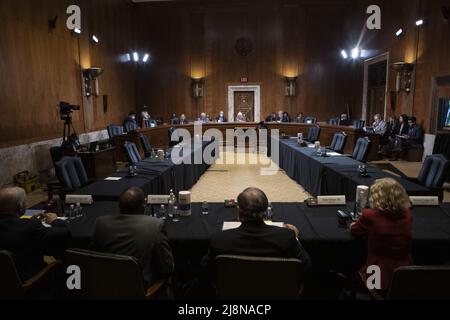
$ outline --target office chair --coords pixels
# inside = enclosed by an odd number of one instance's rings
[[[317,123],[317,119],[316,117],[308,116],[309,117],[305,117],[304,123],[309,124],[315,124]]]
[[[339,126],[340,124],[340,118],[333,118],[329,120],[329,125]]]
[[[141,133],[139,136],[141,143],[144,149],[145,157],[150,157],[153,149],[147,136]]]
[[[365,125],[365,121],[363,120],[356,120],[353,122],[353,126],[357,129],[363,129]]]
[[[68,294],[73,298],[77,299],[98,300],[143,299],[150,299],[154,298],[156,293],[163,287],[165,281],[159,281],[148,288],[144,282],[138,261],[134,257],[77,249],[68,249],[66,252],[66,260],[68,265],[76,265],[82,270],[81,285],[81,290],[73,290]]]
[[[108,128],[107,129],[108,135],[111,141],[113,141],[114,136],[121,135],[124,133],[124,129],[123,126],[115,125],[110,125],[106,127]]]
[[[366,162],[370,147],[371,141],[366,137],[364,138],[360,138],[358,139],[353,151],[352,158],[358,161],[362,162]]]
[[[450,164],[449,160],[445,156],[440,154],[432,155],[426,157],[423,164],[418,176],[416,179],[409,179],[431,190],[433,194],[437,195],[442,202],[443,198],[443,191],[442,187],[446,179]]]
[[[55,171],[60,183],[62,187],[61,194],[63,198],[68,192],[71,192],[88,184],[90,181],[88,178],[87,174],[81,159],[77,157],[63,157],[61,160],[55,163]]]
[[[58,267],[62,266],[61,261],[56,261],[46,266],[46,267],[31,278],[24,282],[20,279],[13,256],[10,252],[2,250],[0,253],[0,300],[20,300],[29,298],[34,288],[38,287],[49,273],[49,272]]]
[[[126,141],[124,145],[124,147],[126,150],[130,164],[135,165],[137,165],[141,160],[142,162],[142,158],[139,152],[139,151],[134,143],[127,141]]]
[[[169,140],[169,147],[172,147],[178,144],[183,141],[183,137],[181,137],[176,133],[177,129],[178,128],[172,127],[168,130]],[[176,140],[177,139],[179,140],[172,141],[172,134]]]
[[[339,153],[343,153],[343,149],[344,150],[347,138],[347,135],[343,132],[341,133],[336,133],[334,134],[330,148],[332,150]]]
[[[309,142],[314,143],[314,142],[319,140],[320,132],[320,127],[316,126],[308,129],[308,134],[305,140]]]
[[[409,266],[407,267],[401,267],[395,270],[390,286],[387,293],[386,298],[384,298],[375,290],[368,290],[372,299],[377,300],[450,300],[450,266]],[[363,273],[359,273],[362,283],[366,283],[367,276]]]
[[[249,299],[253,300],[268,299],[293,300],[299,299],[303,289],[303,265],[301,261],[297,259],[276,258],[224,255],[218,255],[215,260],[215,268],[214,285],[219,299],[226,299],[230,300],[237,299]]]

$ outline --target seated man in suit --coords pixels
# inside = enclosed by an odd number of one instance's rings
[[[236,116],[236,122],[246,122],[246,119],[242,112],[238,112]]]
[[[213,235],[211,240],[208,254],[205,262],[208,266],[212,264],[216,256],[225,254],[230,255],[239,255],[265,257],[297,258],[303,262],[305,270],[310,268],[311,262],[308,254],[299,241],[299,232],[295,226],[285,224],[284,228],[266,225],[264,219],[266,216],[268,205],[268,199],[264,192],[256,188],[246,188],[238,197],[239,220],[242,222],[241,226],[236,229],[223,231]]]
[[[179,124],[180,120],[179,119],[175,113],[173,113],[170,119],[170,121],[171,125],[175,125]]]
[[[223,123],[227,122],[227,118],[224,115],[224,111],[221,110],[219,113],[219,115],[220,116],[216,117],[216,121],[219,123]]]
[[[265,121],[268,122],[276,122],[277,120],[277,116],[275,112],[272,113],[268,116],[266,117]]]
[[[202,123],[209,123],[210,121],[210,120],[206,113],[204,112],[203,111],[200,115],[200,117],[196,120]]]
[[[295,122],[298,123],[304,123],[305,119],[304,113],[302,112],[300,112],[295,119]]]
[[[134,112],[130,112],[126,119],[125,119],[123,124],[125,133],[126,132],[129,132],[137,130],[139,127],[136,118],[136,113]]]
[[[103,252],[135,257],[139,262],[145,282],[149,286],[158,281],[168,278],[174,270],[174,264],[171,250],[165,230],[163,221],[150,216],[144,215],[145,205],[145,194],[140,188],[132,187],[122,193],[119,198],[120,215],[110,215],[99,217],[96,221],[93,239],[90,248],[95,251]]]
[[[183,125],[188,124],[188,122],[186,118],[185,114],[181,114],[180,116],[179,123],[177,124]]]
[[[374,114],[374,121],[372,127],[373,128],[369,128],[365,127],[364,130],[365,132],[369,131],[369,129],[371,129],[370,131],[378,135],[383,136],[386,134],[388,128],[387,124],[382,118],[380,114],[376,114],[375,116]]]
[[[5,188],[0,190],[0,250],[6,250],[10,252],[14,258],[18,273],[21,280],[25,282],[34,276],[46,266],[43,256],[47,256],[62,257],[69,244],[71,238],[71,234],[65,221],[58,219],[56,214],[52,213],[46,213],[41,216],[42,220],[51,227],[45,227],[40,220],[35,217],[28,219],[19,219],[25,213],[26,207],[26,192],[21,188],[14,187],[12,188]]]

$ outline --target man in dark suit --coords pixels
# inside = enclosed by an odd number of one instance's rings
[[[216,121],[219,123],[225,123],[227,122],[227,118],[224,116],[224,112],[222,110],[218,113],[220,114],[216,117]]]
[[[56,214],[52,213],[47,213],[42,215],[42,220],[52,227],[45,227],[40,220],[34,217],[30,219],[19,219],[25,213],[26,205],[26,195],[24,190],[20,188],[15,187],[13,188],[5,188],[0,190],[0,250],[6,250],[12,253],[20,278],[25,282],[45,268],[46,264],[42,257],[47,256],[62,257],[65,250],[68,246],[71,236],[70,232],[65,221],[58,219]]]
[[[127,117],[124,121],[123,125],[124,129],[125,132],[129,132],[136,131],[139,127],[137,123],[136,117],[136,113],[132,111],[132,112],[129,113]]]
[[[170,119],[171,126],[172,125],[178,125],[180,121],[176,114],[174,113],[173,113]]]
[[[238,197],[239,219],[242,225],[236,229],[228,230],[217,233],[212,238],[210,244],[209,252],[205,263],[211,266],[216,256],[225,254],[232,255],[239,255],[265,257],[297,258],[303,262],[305,269],[309,269],[311,265],[310,257],[299,241],[299,232],[296,227],[286,224],[284,228],[266,225],[264,219],[266,216],[268,205],[268,200],[264,192],[256,188],[247,188]]]
[[[132,187],[121,194],[119,198],[120,215],[109,215],[98,218],[96,222],[93,238],[90,248],[96,251],[104,252],[135,257],[139,262],[145,282],[149,286],[158,281],[168,278],[174,270],[174,265],[173,258],[167,235],[166,234],[163,221],[149,216],[144,215],[145,205],[145,197],[144,193],[140,188]]]

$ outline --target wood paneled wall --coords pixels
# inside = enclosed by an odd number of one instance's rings
[[[444,19],[441,10],[441,6],[450,6],[450,0],[401,0],[391,1],[385,0],[379,1],[360,0],[355,2],[354,9],[346,27],[346,32],[353,43],[357,43],[364,20],[364,16],[360,14],[371,4],[378,4],[382,11],[382,29],[375,31],[367,31],[362,38],[361,47],[371,51],[371,55],[374,56],[388,52],[391,64],[400,61],[416,64],[413,85],[413,90],[409,95],[403,92],[399,94],[394,114],[399,115],[405,113],[409,115],[415,115],[427,131],[430,127],[430,117],[432,105],[432,85],[434,77],[450,75],[450,29],[448,21]],[[354,66],[356,75],[354,83],[355,93],[355,105],[362,100],[363,84],[363,63]],[[390,67],[389,73],[388,92],[395,90],[396,82],[396,72]],[[400,28],[406,29],[406,36],[399,38],[395,37],[395,32]],[[425,19],[425,24],[420,28],[415,28],[415,21],[420,18]],[[362,109],[357,107],[353,109],[355,116],[360,116]],[[391,113],[390,97],[388,94],[388,114]]]
[[[65,101],[82,106],[82,111],[73,113],[74,127],[79,133],[102,129],[112,122],[121,122],[125,114],[135,107],[134,65],[120,62],[119,57],[133,48],[132,13],[132,4],[127,0],[83,0],[79,1],[59,0],[2,0],[0,4],[0,20],[3,24],[0,39],[0,106],[1,115],[0,130],[0,148],[55,138],[62,136],[63,125],[59,118],[57,106],[59,101]],[[92,66],[103,67],[104,73],[100,78],[101,94],[109,95],[109,110],[104,114],[102,97],[85,99],[83,95],[81,69]],[[72,4],[80,5],[82,12],[82,36],[78,38],[73,36],[66,26],[66,8]],[[49,30],[48,19],[58,16],[57,29]],[[99,45],[92,45],[88,40],[92,33],[97,34],[101,41]]]
[[[351,98],[351,79],[348,71],[350,67],[340,59],[339,52],[345,35],[342,31],[351,8],[350,1],[205,1],[199,2],[164,3],[154,4],[136,4],[136,18],[139,34],[138,44],[153,55],[150,65],[139,68],[137,79],[137,104],[150,106],[152,116],[168,118],[172,111],[178,114],[185,113],[189,119],[197,117],[202,110],[215,117],[220,110],[227,111],[227,85],[239,83],[241,77],[248,77],[249,83],[261,84],[261,116],[264,117],[272,111],[285,110],[294,115],[301,111],[318,116],[322,120],[327,120],[345,111]],[[234,49],[236,40],[242,37],[250,39],[253,45],[253,52],[246,57],[239,56]],[[205,77],[204,97],[196,100],[191,97],[191,77]],[[284,76],[298,76],[296,97],[284,97]]]

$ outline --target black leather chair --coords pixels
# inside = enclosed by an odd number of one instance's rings
[[[142,162],[142,158],[135,144],[131,142],[127,141],[126,141],[124,145],[124,147],[127,153],[130,164],[135,165],[137,165],[141,160]]]
[[[90,182],[88,178],[87,174],[81,159],[77,157],[63,157],[61,160],[55,163],[55,168],[56,174],[62,186],[61,196],[63,197],[69,192],[73,191],[86,185]]]
[[[340,124],[340,118],[333,118],[329,120],[328,124],[330,125],[339,126]]]
[[[314,143],[314,142],[319,140],[320,132],[320,127],[316,126],[308,129],[308,134],[305,140],[309,142]]]
[[[52,177],[54,178],[49,179],[46,184],[47,188],[47,192],[48,198],[49,201],[53,199],[53,194],[54,196],[55,191],[58,192],[60,191],[62,187],[57,177]],[[53,165],[55,166],[55,163],[62,159],[63,155],[62,147],[60,146],[52,146],[54,147],[50,147],[50,153],[52,160]]]
[[[31,278],[24,282],[20,278],[18,274],[15,262],[11,253],[3,250],[0,253],[0,300],[19,300],[30,298],[33,290],[38,287],[49,273],[49,272],[58,267],[62,266],[61,261],[56,261],[46,266],[46,267]]]
[[[172,127],[168,130],[169,142],[169,147],[172,147],[178,144],[183,141],[183,137],[181,137],[176,133],[177,129],[177,128]],[[175,141],[172,141],[172,135],[174,135]],[[177,138],[179,139],[176,139]]]
[[[365,121],[363,120],[356,120],[353,122],[353,126],[357,129],[363,129],[365,125]]]
[[[247,299],[256,300],[298,300],[303,290],[303,265],[301,261],[296,259],[259,257],[224,255],[216,256],[215,263],[215,268],[214,285],[219,299],[234,300],[243,300]]]
[[[375,290],[369,290],[371,297],[375,300],[450,300],[450,266],[446,266],[415,266],[401,267],[395,270],[390,286],[387,293],[386,298],[384,298]],[[366,275],[359,273],[361,280],[365,283],[366,279]]]
[[[308,116],[309,117],[305,117],[304,122],[304,123],[309,124],[315,124],[317,123],[317,119],[316,117]]]
[[[332,150],[339,153],[343,153],[343,149],[344,150],[347,138],[347,135],[343,132],[341,133],[336,133],[334,134],[330,148]]]
[[[115,125],[109,125],[107,128],[108,135],[111,141],[113,141],[114,136],[121,135],[124,133],[124,129],[123,126]]]
[[[153,149],[147,136],[141,133],[139,136],[141,143],[144,149],[145,155],[146,157],[150,157]]]
[[[446,178],[449,169],[450,163],[448,159],[443,155],[438,154],[432,155],[426,157],[422,166],[420,173],[415,181],[424,186],[430,189],[435,195],[439,196],[439,198],[442,202],[443,196],[443,192],[442,188]]]
[[[78,249],[68,249],[66,252],[66,260],[68,265],[75,265],[79,266],[82,272],[81,281],[81,290],[73,290],[69,292],[69,298],[95,300],[144,299],[152,299],[155,295],[163,286],[166,281],[160,281],[147,288],[144,282],[138,261],[132,257],[91,251]]]
[[[353,151],[352,158],[358,161],[365,162],[366,162],[370,147],[371,142],[367,137],[365,138],[360,138],[358,139]]]

